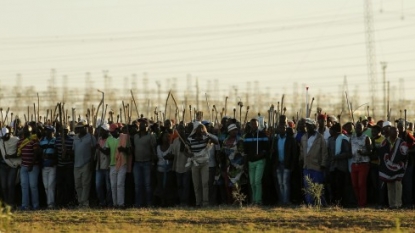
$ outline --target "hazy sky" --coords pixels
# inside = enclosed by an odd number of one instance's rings
[[[360,91],[365,93],[368,84],[364,16],[364,0],[273,0],[264,1],[226,0],[163,0],[140,1],[112,0],[79,0],[63,1],[41,0],[31,1],[5,0],[0,2],[0,85],[13,85],[17,73],[22,74],[24,85],[33,85],[39,90],[46,88],[52,67],[57,70],[58,85],[62,85],[62,75],[68,75],[70,87],[83,87],[86,72],[90,72],[96,86],[102,87],[103,70],[108,70],[114,84],[123,87],[123,79],[137,73],[139,78],[147,71],[152,89],[156,87],[156,82],[176,77],[185,88],[187,74],[198,77],[201,85],[207,84],[207,80],[219,80],[221,91],[237,85],[241,91],[247,88],[246,82],[257,80],[263,88],[270,88],[274,93],[292,92],[294,82],[310,86],[310,90],[321,90],[325,92],[337,92],[347,74],[350,90],[361,84]],[[387,77],[393,87],[399,88],[399,79],[404,77],[406,97],[415,90],[415,0],[373,0],[374,31],[378,90],[382,87],[382,81],[380,61],[387,61]]]

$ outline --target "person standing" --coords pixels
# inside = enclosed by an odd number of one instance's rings
[[[55,147],[56,138],[54,137],[55,129],[53,126],[48,126],[44,129],[46,130],[46,135],[41,139],[39,144],[42,151],[42,177],[47,199],[47,206],[50,210],[55,208],[55,201],[56,179],[56,175],[57,153]]]
[[[244,150],[246,154],[249,167],[249,178],[251,187],[252,195],[252,204],[257,205],[262,205],[262,179],[264,171],[265,165],[265,158],[269,151],[269,141],[267,136],[264,131],[259,130],[259,123],[257,119],[254,118],[250,120],[250,131],[244,137]]]
[[[295,139],[287,134],[287,126],[284,124],[279,124],[277,127],[278,136],[274,139],[276,140],[274,144],[273,153],[274,182],[278,196],[278,204],[283,205],[287,205],[291,204],[290,196],[291,184],[291,171],[293,170],[294,162],[294,158],[297,152],[297,147]]]
[[[414,203],[413,202],[413,182],[415,155],[415,149],[414,145],[415,143],[415,139],[411,133],[404,129],[404,121],[399,121],[397,125],[397,126],[399,133],[399,138],[400,138],[404,141],[405,141],[409,149],[407,154],[408,162],[407,166],[405,170],[405,174],[402,180],[402,201],[403,207],[409,209],[413,208]]]
[[[320,184],[324,184],[324,171],[328,160],[328,156],[327,147],[324,137],[316,131],[316,122],[310,118],[306,118],[305,121],[306,129],[307,133],[303,135],[301,139],[300,156],[300,161],[303,162],[303,168],[304,186],[307,190],[308,185],[304,177],[310,177],[311,181]],[[305,195],[306,204],[310,205],[314,204],[311,195],[307,194]],[[320,197],[323,204],[325,200],[323,196]]]
[[[180,136],[173,140],[172,147],[171,151],[174,156],[173,164],[172,169],[176,174],[176,183],[178,194],[179,202],[181,206],[185,206],[189,205],[190,183],[191,173],[189,167],[185,167],[187,160],[185,153],[186,145],[184,141],[182,141],[185,136],[185,125],[181,121],[177,128],[178,135]]]
[[[17,145],[17,156],[21,157],[22,159],[20,174],[21,185],[22,193],[22,203],[21,210],[30,210],[30,201],[31,199],[32,209],[34,210],[38,210],[40,206],[39,205],[39,198],[38,183],[40,170],[39,163],[39,159],[41,152],[39,146],[39,141],[36,133],[32,133],[32,127],[28,125],[23,127],[22,137],[19,141]]]
[[[80,121],[76,126],[78,133],[74,138],[73,144],[74,162],[74,170],[75,188],[77,193],[79,208],[89,208],[89,198],[91,183],[92,174],[91,165],[91,161],[93,158],[93,153],[95,150],[96,145],[96,141],[94,137],[87,131],[88,127],[87,122]]]
[[[187,139],[189,144],[190,149],[194,157],[189,158],[187,165],[191,165],[193,183],[196,200],[196,207],[209,206],[209,165],[210,151],[212,144],[210,143],[218,144],[218,140],[216,136],[209,133],[204,125],[197,121],[193,122],[193,130]]]
[[[97,160],[96,167],[96,174],[95,178],[96,190],[99,201],[99,204],[101,208],[113,206],[111,186],[110,183],[110,169],[109,171],[110,159],[109,154],[106,154],[101,151],[105,146],[109,135],[109,124],[102,124],[98,129],[99,135],[97,147],[98,150],[95,155],[96,156],[95,160]]]
[[[388,138],[384,142],[381,148],[381,163],[379,169],[379,173],[380,179],[387,183],[388,197],[389,207],[393,209],[400,208],[402,205],[402,178],[404,177],[405,171],[407,167],[407,159],[408,147],[405,141],[398,137],[398,129],[395,127],[390,127]]]
[[[140,119],[139,124],[139,131],[134,136],[134,161],[135,159],[133,170],[135,189],[135,207],[152,206],[153,203],[152,200],[151,173],[152,163],[157,159],[155,150],[156,146],[156,135],[148,131],[148,122],[144,119]],[[144,190],[145,196],[142,195]]]
[[[127,169],[126,158],[129,154],[130,145],[129,140],[126,134],[120,134],[120,130],[117,123],[111,123],[109,131],[110,131],[110,135],[106,141],[104,148],[105,154],[110,155],[110,182],[111,186],[113,203],[115,207],[121,208],[125,208],[125,181]],[[126,161],[122,163],[121,160]],[[116,163],[120,162],[119,164]]]
[[[61,134],[56,137],[55,146],[57,153],[57,159],[58,161],[56,175],[57,190],[56,197],[56,204],[60,207],[64,207],[71,206],[75,204],[75,199],[74,174],[74,158],[72,150],[73,142],[73,137],[69,135],[70,127],[66,125],[63,126],[63,135]]]
[[[356,197],[358,202],[358,206],[361,208],[365,207],[367,203],[367,179],[370,167],[370,157],[372,148],[372,144],[370,138],[365,134],[363,134],[363,123],[358,122],[355,129],[356,133],[352,135],[351,140],[352,157],[350,161],[351,161],[351,176],[353,188]]]
[[[6,127],[1,129],[0,147],[0,154],[1,152],[0,161],[0,174],[1,186],[3,197],[3,202],[15,209],[15,186],[18,169],[21,163],[21,158],[17,156],[17,144],[20,139],[12,135]]]

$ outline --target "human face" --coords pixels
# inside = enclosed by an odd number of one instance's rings
[[[403,123],[399,122],[397,126],[397,128],[399,132],[399,134],[402,134],[404,131],[404,127]]]
[[[356,127],[355,131],[356,129],[356,134],[359,135],[361,135],[363,131],[363,124],[362,123],[358,123],[357,122]]]
[[[315,129],[315,125],[311,124],[305,124],[307,132],[310,133],[314,133]]]
[[[278,134],[282,136],[284,136],[286,133],[286,125],[285,125],[281,124],[283,125],[278,125],[277,130],[278,130]]]
[[[257,120],[251,120],[250,122],[251,130],[254,131],[258,130],[258,128],[259,124]]]
[[[397,128],[395,127],[390,127],[389,131],[389,135],[390,139],[394,140],[395,139],[397,138],[399,132]]]

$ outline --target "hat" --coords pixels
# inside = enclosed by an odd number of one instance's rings
[[[9,132],[8,128],[5,127],[1,129],[1,135],[0,136],[3,136],[9,133]]]
[[[109,128],[110,133],[111,132],[115,132],[114,131],[119,128],[117,123],[112,123]]]
[[[228,132],[229,132],[235,129],[238,129],[236,125],[237,124],[230,124],[228,127]]]
[[[49,126],[49,125],[45,127],[46,130],[51,131],[55,133],[56,132],[54,127],[53,126]]]
[[[76,124],[76,128],[78,128],[87,127],[88,125],[86,120],[82,120]]]
[[[312,119],[310,118],[306,118],[305,120],[305,124],[314,125],[316,125],[316,122]]]
[[[109,124],[103,124],[100,126],[103,130],[108,131],[110,130]]]
[[[382,125],[382,127],[387,127],[388,126],[392,127],[392,125],[390,121],[384,121]]]
[[[338,122],[338,121],[337,117],[333,115],[329,115],[328,118],[329,120],[330,118],[332,122]]]

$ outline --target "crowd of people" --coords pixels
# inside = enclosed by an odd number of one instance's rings
[[[381,208],[414,208],[414,170],[415,141],[412,125],[401,119],[396,122],[382,121],[375,122],[371,117],[360,119],[357,123],[349,122],[341,125],[336,117],[320,113],[315,119],[307,118],[292,120],[281,114],[272,128],[255,118],[244,124],[231,117],[224,117],[216,125],[199,117],[187,123],[168,120],[157,122],[142,117],[129,124],[101,121],[94,127],[82,120],[71,126],[56,122],[50,123],[28,122],[23,124],[16,120],[9,125],[3,125],[0,134],[0,168],[1,198],[3,203],[19,210],[30,210],[64,208],[107,208],[188,206],[203,207],[218,205],[233,205],[236,201],[248,205],[271,205],[286,206],[321,203],[325,206],[333,205],[348,208],[376,207]],[[316,197],[305,191],[312,181],[323,186],[323,193]],[[242,192],[247,197],[244,201],[235,197]]]

